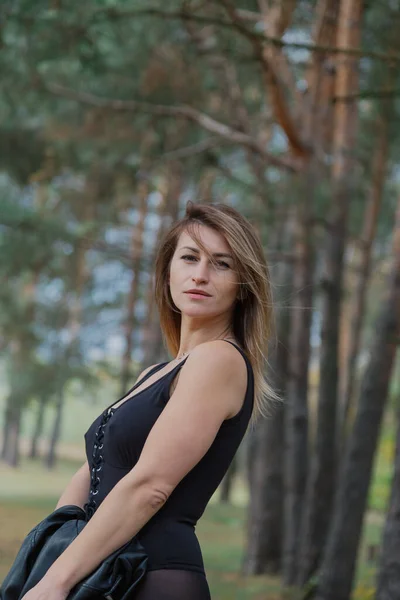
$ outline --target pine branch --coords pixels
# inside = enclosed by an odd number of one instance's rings
[[[381,98],[391,98],[400,95],[400,88],[392,88],[394,89],[380,90],[370,90],[358,92],[353,94],[349,94],[344,96],[337,96],[333,97],[332,101],[333,103],[340,102],[345,102],[354,100],[358,99]]]
[[[164,19],[188,21],[196,22],[205,25],[213,25],[228,29],[235,29],[234,24],[228,20],[216,17],[209,17],[183,11],[168,11],[151,7],[143,9],[119,10],[112,8],[98,8],[87,16],[95,20],[99,16],[105,16],[111,21],[132,18],[137,18],[149,16]],[[279,48],[287,48],[300,49],[323,54],[338,54],[363,57],[390,63],[400,63],[400,55],[367,51],[360,48],[342,48],[313,43],[285,41],[278,37],[273,36],[251,29],[247,29],[246,35],[250,35],[255,39]],[[40,16],[30,17],[18,14],[15,10],[9,16],[10,20],[22,22],[28,25],[32,25],[40,21]],[[252,12],[238,9],[237,13],[241,16],[242,21],[255,22],[259,21],[257,13],[247,14]],[[60,10],[58,17],[66,28],[78,27],[61,21],[62,15]],[[83,32],[81,24],[75,31]],[[46,18],[47,23],[53,22]]]
[[[233,182],[237,186],[242,188],[251,194],[258,194],[259,192],[258,187],[241,179],[236,175],[232,171],[227,165],[222,164],[218,157],[215,153],[210,153],[210,158],[213,164],[220,172],[225,178]]]
[[[311,150],[303,141],[295,123],[288,105],[286,101],[282,83],[278,73],[280,68],[276,66],[277,60],[276,52],[271,48],[266,48],[265,44],[261,43],[259,39],[255,39],[252,34],[243,23],[239,17],[235,8],[230,0],[221,0],[233,24],[238,31],[248,38],[253,45],[256,54],[261,64],[267,89],[269,91],[271,102],[277,123],[280,125],[287,138],[290,148],[294,155],[301,159],[307,158],[311,155]],[[268,17],[264,16],[265,22]]]
[[[169,11],[160,9],[153,7],[143,9],[119,10],[112,8],[100,8],[93,12],[91,16],[96,18],[99,14],[107,17],[111,20],[151,16],[166,19],[198,22],[202,24],[214,25],[229,29],[235,29],[235,25],[230,21],[222,18],[214,17],[209,17],[183,11]],[[396,63],[400,62],[400,55],[388,54],[377,52],[365,51],[360,48],[340,48],[332,46],[317,45],[312,43],[283,41],[280,37],[270,36],[262,32],[248,29],[246,34],[262,42],[281,48],[290,48],[307,50],[314,52],[349,55],[369,58],[386,62],[391,62]]]
[[[252,10],[241,9],[237,9],[238,16],[244,21],[254,22],[258,22],[262,21],[262,16],[260,13],[251,11]]]
[[[296,162],[287,158],[274,155],[269,152],[256,140],[252,137],[212,118],[203,112],[186,105],[171,106],[156,104],[133,100],[122,100],[103,98],[87,92],[78,91],[53,83],[42,82],[42,86],[49,92],[55,95],[89,105],[120,112],[139,112],[151,114],[161,117],[171,117],[184,118],[197,124],[205,130],[233,144],[240,145],[251,150],[256,153],[271,165],[293,172],[297,170]]]
[[[188,158],[200,154],[218,146],[222,144],[223,142],[219,137],[213,136],[192,145],[177,149],[166,152],[160,156],[160,160],[174,160]]]

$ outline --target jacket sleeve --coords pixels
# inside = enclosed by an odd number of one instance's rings
[[[84,517],[84,511],[79,507],[71,505],[65,506],[53,512],[39,523],[29,532],[23,541],[14,561],[0,588],[0,600],[17,600],[23,596],[28,589],[33,586],[29,585],[34,569],[35,562],[38,556],[45,544],[48,538],[66,522],[70,520]]]

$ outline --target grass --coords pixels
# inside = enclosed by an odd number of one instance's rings
[[[371,509],[382,513],[386,513],[390,492],[393,469],[393,465],[395,450],[396,424],[396,420],[388,417],[383,426],[382,433],[377,454],[369,493],[368,504]]]

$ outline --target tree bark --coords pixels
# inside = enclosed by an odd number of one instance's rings
[[[299,202],[295,235],[294,251],[297,257],[294,267],[292,313],[290,329],[289,354],[289,373],[287,385],[287,404],[285,412],[284,435],[285,439],[284,466],[284,526],[283,555],[282,560],[284,585],[291,585],[295,582],[299,545],[300,527],[308,468],[308,373],[310,353],[310,334],[312,315],[314,263],[312,236],[310,229],[312,205],[311,169],[303,174],[303,180],[300,185]]]
[[[135,307],[139,293],[139,284],[143,251],[144,237],[145,220],[147,212],[148,190],[147,182],[141,182],[138,187],[138,191],[139,207],[138,205],[139,217],[138,222],[133,228],[131,243],[132,271],[131,283],[127,303],[125,326],[125,349],[122,360],[121,381],[121,395],[125,394],[131,375],[131,359],[133,344],[133,334],[136,322],[135,315]]]
[[[286,136],[288,144],[292,153],[301,158],[310,158],[311,147],[304,143],[302,131],[286,101],[283,81],[281,79],[281,71],[280,66],[283,61],[281,50],[270,45],[265,45],[262,52],[264,62],[263,75],[267,94],[277,122]],[[281,37],[289,25],[297,3],[293,0],[275,1],[268,3],[264,0],[259,0],[258,2],[265,27],[269,34],[275,37]]]
[[[29,363],[31,358],[32,344],[32,339],[29,331],[25,328],[15,340],[10,343],[11,357],[9,372],[9,380],[10,392],[6,402],[3,445],[2,452],[2,458],[10,467],[18,467],[20,459],[20,432],[22,412],[31,391],[31,382],[29,370]],[[24,296],[27,300],[27,311],[25,314],[29,321],[33,318],[33,303],[31,294],[24,288],[23,292]],[[35,290],[35,283],[29,282],[29,290]]]
[[[56,448],[60,438],[61,432],[61,428],[63,409],[65,397],[64,390],[64,384],[62,381],[58,394],[56,405],[56,410],[51,437],[49,443],[48,451],[44,462],[45,466],[49,469],[54,469],[56,462]]]
[[[331,151],[332,107],[332,98],[334,93],[335,73],[330,64],[331,58],[327,53],[320,54],[314,53],[311,58],[306,77],[307,91],[301,104],[302,138],[305,144],[313,147],[313,155],[304,168],[299,196],[303,205],[298,213],[297,238],[295,251],[298,256],[295,275],[295,288],[293,314],[293,322],[291,336],[289,377],[286,414],[285,491],[285,503],[283,561],[283,581],[286,586],[296,583],[299,568],[300,552],[304,550],[304,536],[301,536],[301,528],[304,524],[304,500],[308,475],[309,454],[308,425],[308,372],[310,353],[310,337],[313,297],[314,255],[311,226],[313,215],[313,198],[324,168],[318,158]],[[313,36],[316,45],[326,44],[334,45],[337,29],[337,0],[319,0],[316,9]]]
[[[171,222],[175,222],[179,217],[180,198],[182,193],[184,182],[184,172],[182,164],[177,161],[173,161],[169,166],[168,172],[166,178],[165,201],[165,208],[162,213],[162,221],[160,225],[160,231],[158,237],[159,241],[164,234],[164,231],[169,227]],[[153,303],[152,314],[148,316],[151,323],[151,342],[148,347],[146,358],[147,364],[157,363],[166,360],[165,340],[160,325],[153,297]]]
[[[244,574],[279,573],[281,566],[281,556],[283,525],[283,466],[282,462],[283,448],[284,416],[284,407],[282,405],[274,408],[274,415],[262,420],[258,425],[253,442],[251,486],[251,494],[248,509],[248,542],[243,567]]]
[[[372,165],[372,182],[365,212],[362,236],[357,269],[357,279],[352,297],[352,303],[350,317],[350,327],[349,344],[344,372],[343,371],[340,408],[339,447],[343,444],[346,437],[346,427],[353,398],[356,373],[356,363],[360,347],[362,330],[365,313],[368,285],[371,268],[371,259],[372,247],[375,236],[382,199],[387,166],[388,152],[388,127],[389,123],[388,114],[384,114],[379,119],[378,128],[378,137]]]
[[[3,427],[2,443],[1,460],[6,461],[7,450],[9,442],[10,427],[11,421],[11,401],[10,397],[8,397],[4,408]]]
[[[22,407],[16,396],[10,394],[8,397],[5,412],[5,416],[2,452],[2,460],[8,465],[15,468],[18,467],[20,460],[20,447],[19,443],[21,419],[22,415]]]
[[[333,123],[334,105],[332,101],[335,93],[336,72],[332,55],[327,52],[314,52],[307,69],[306,80],[307,84],[303,102],[300,106],[302,110],[301,118],[303,125],[306,143],[313,144],[314,154],[317,158],[332,151]],[[339,4],[337,0],[318,0],[315,12],[312,37],[316,46],[323,46],[334,47],[336,41],[338,21]]]
[[[38,444],[43,431],[44,420],[47,403],[47,399],[44,395],[39,399],[35,427],[31,441],[31,446],[29,456],[32,460],[38,457]]]
[[[220,485],[220,502],[226,504],[232,504],[232,491],[233,485],[237,471],[238,462],[238,458],[236,455],[231,464]]]
[[[149,265],[154,265],[158,243],[163,238],[164,234],[170,223],[171,215],[171,203],[175,206],[173,207],[174,215],[177,218],[176,206],[182,191],[183,179],[183,172],[182,165],[177,161],[171,161],[168,171],[165,175],[164,179],[165,183],[161,188],[162,199],[158,207],[157,214],[159,218],[159,225],[157,233],[155,237],[155,243],[149,258]],[[147,309],[145,319],[143,326],[143,358],[141,362],[140,370],[158,362],[158,358],[163,347],[161,331],[157,314],[154,292],[154,274],[150,273],[146,294],[146,305]]]
[[[400,598],[400,415],[398,415],[397,433],[395,458],[390,500],[384,529],[380,565],[377,580],[377,587],[376,600],[392,600],[395,598]]]
[[[13,418],[9,424],[8,443],[5,452],[5,461],[9,466],[14,467],[18,467],[20,459],[20,455],[19,440],[20,432],[21,412],[20,410],[14,414]]]
[[[284,403],[273,407],[269,416],[258,423],[253,442],[255,446],[252,464],[252,474],[248,512],[248,529],[247,546],[243,564],[243,572],[247,575],[265,573],[277,573],[281,570],[282,551],[284,490],[283,486],[284,424]],[[286,393],[286,383],[288,379],[288,351],[290,335],[290,312],[287,307],[287,299],[292,297],[293,281],[293,265],[285,263],[280,265],[276,283],[280,292],[278,296],[277,333],[277,345],[270,351],[270,368],[267,375],[275,389],[277,389],[284,400]],[[293,231],[286,231],[287,237],[292,237]]]
[[[297,583],[303,585],[315,570],[320,562],[331,518],[336,475],[336,425],[338,374],[338,351],[341,302],[342,296],[343,261],[347,232],[348,211],[352,192],[352,173],[353,161],[351,155],[355,145],[356,102],[336,104],[333,143],[333,153],[334,159],[332,175],[333,191],[331,219],[326,242],[324,278],[322,285],[323,299],[322,316],[317,427],[314,451],[307,486],[307,500],[302,526],[302,537],[303,543]],[[363,0],[342,0],[340,6],[337,41],[338,46],[348,48],[358,47],[360,35],[360,23]],[[358,89],[357,63],[353,57],[342,57],[337,64],[336,89],[336,96],[345,95]]]
[[[377,321],[368,363],[362,380],[357,413],[347,447],[335,502],[334,516],[325,552],[316,596],[316,600],[349,600],[351,592],[357,554],[373,464],[382,418],[388,395],[390,379],[396,353],[400,328],[400,202],[399,200],[393,240],[393,261],[380,316]]]

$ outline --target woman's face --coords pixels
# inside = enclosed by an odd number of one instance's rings
[[[188,233],[182,231],[170,265],[170,291],[174,303],[181,312],[192,317],[210,317],[228,313],[232,310],[239,290],[237,273],[234,269],[234,261],[232,253],[224,237],[216,231],[204,225],[199,225],[199,235],[202,242],[211,254],[221,253],[225,256],[214,256],[214,264],[198,246]],[[188,293],[188,289],[199,289],[205,292],[210,296],[192,296]]]

